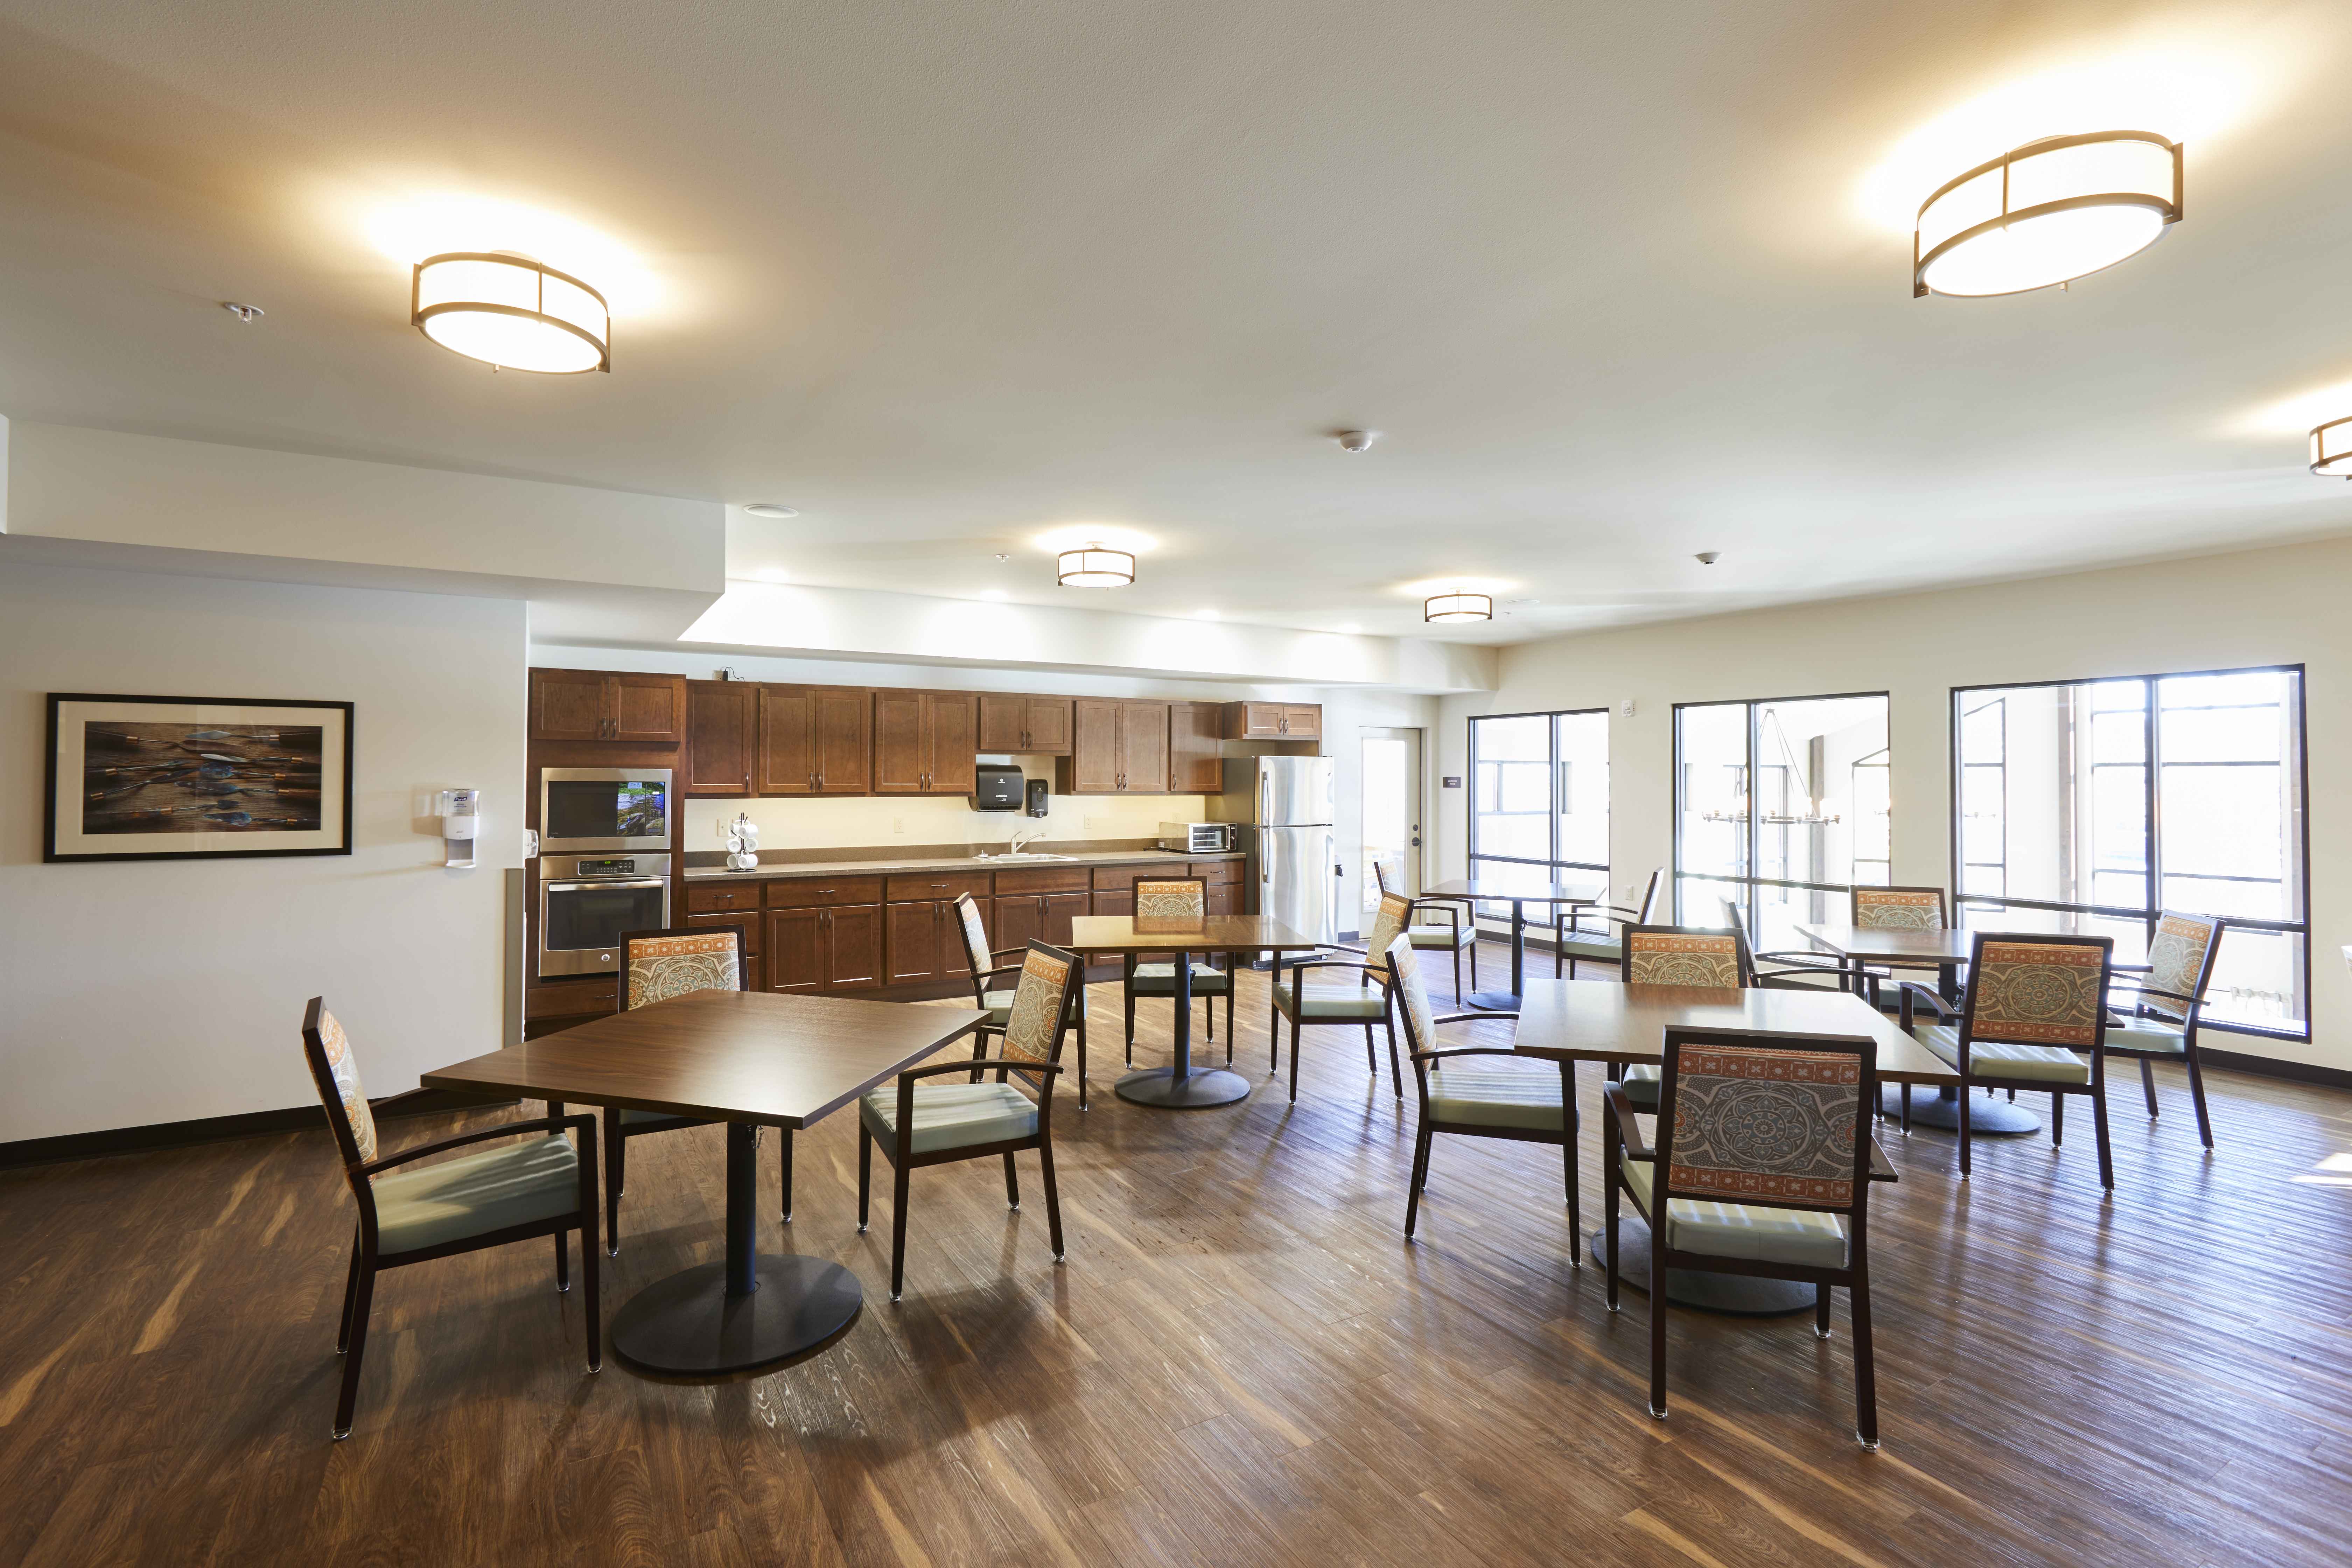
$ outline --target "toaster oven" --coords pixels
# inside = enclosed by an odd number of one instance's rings
[[[1160,826],[1158,846],[1160,849],[1179,853],[1214,853],[1233,849],[1234,825],[1223,823],[1196,823],[1183,824],[1164,822]]]

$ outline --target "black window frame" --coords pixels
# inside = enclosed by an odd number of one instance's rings
[[[2294,674],[2295,776],[2298,809],[2294,828],[2299,843],[2303,918],[2297,921],[2221,916],[2231,926],[2300,936],[2305,1005],[2299,1031],[2200,1016],[2200,1028],[2305,1044],[2313,1038],[2312,897],[2308,735],[2309,677],[2304,662],[2280,663],[1951,686],[1948,700],[1951,802],[1949,819],[1954,919],[1962,907],[2020,908],[2064,914],[2089,914],[2110,920],[2141,920],[2150,941],[2163,905],[2164,875],[2160,843],[2163,760],[2159,742],[2161,703],[2156,687],[2164,680],[2271,673]],[[2144,904],[2142,908],[1959,893],[1961,772],[1960,701],[1964,693],[2095,686],[2132,680],[2144,683],[2143,795]]]
[[[1735,885],[1747,889],[1745,914],[1751,940],[1760,940],[1760,908],[1753,893],[1759,888],[1775,888],[1833,893],[1847,892],[1852,884],[1757,877],[1751,870],[1761,860],[1759,827],[1761,818],[1757,807],[1757,769],[1758,709],[1778,704],[1877,699],[1886,705],[1888,738],[1885,752],[1891,770],[1893,712],[1891,690],[1882,689],[1743,699],[1732,698],[1673,703],[1670,717],[1670,804],[1673,858],[1673,907],[1678,923],[1716,924],[1715,916],[1696,923],[1687,919],[1684,909],[1685,881]],[[1750,873],[1738,876],[1685,871],[1683,863],[1686,789],[1679,714],[1685,709],[1742,707],[1747,708],[1742,769],[1748,783],[1748,831],[1744,862]],[[1890,874],[1895,805],[1890,789],[1889,805]]]
[[[1466,863],[1471,879],[1476,879],[1480,861],[1548,868],[1552,882],[1561,882],[1560,870],[1596,871],[1605,889],[1609,885],[1610,865],[1559,859],[1559,789],[1564,763],[1559,752],[1558,720],[1599,714],[1604,719],[1604,737],[1611,749],[1613,784],[1613,724],[1609,705],[1590,707],[1471,715],[1466,721],[1468,819]],[[1479,787],[1478,726],[1482,721],[1535,718],[1548,720],[1548,786],[1553,798],[1547,815],[1547,841],[1553,858],[1540,860],[1525,857],[1483,854],[1478,846]],[[1508,904],[1476,910],[1481,918],[1507,920]]]

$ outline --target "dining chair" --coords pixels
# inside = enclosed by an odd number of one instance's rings
[[[1651,921],[1663,880],[1663,867],[1653,870],[1637,908],[1620,906],[1553,906],[1553,934],[1555,956],[1555,978],[1577,976],[1576,963],[1580,961],[1616,964],[1622,957],[1622,930],[1628,925],[1647,925]],[[1589,927],[1582,922],[1597,919],[1599,925]]]
[[[2203,1146],[2210,1151],[2214,1147],[2198,1049],[2200,1023],[2226,920],[2165,910],[2159,914],[2144,976],[2116,976],[2110,984],[2125,990],[2132,1003],[2118,1019],[2111,1016],[2105,1036],[2105,1050],[2115,1055],[2137,1058],[2149,1118],[2159,1115],[2151,1066],[2158,1060],[2179,1060],[2185,1068]]]
[[[1471,990],[1477,990],[1477,935],[1474,903],[1466,899],[1440,899],[1412,896],[1407,924],[1415,949],[1449,952],[1452,955],[1454,993],[1457,999],[1462,996],[1463,956],[1467,952]],[[1373,864],[1378,891],[1384,896],[1395,890],[1388,887],[1386,864],[1377,860]],[[1424,914],[1442,917],[1432,923],[1413,923]]]
[[[1420,1200],[1427,1184],[1433,1137],[1440,1132],[1560,1146],[1562,1152],[1565,1193],[1571,1227],[1570,1268],[1581,1268],[1580,1200],[1577,1155],[1579,1125],[1571,1061],[1560,1060],[1556,1075],[1549,1071],[1486,1072],[1439,1067],[1438,1063],[1476,1057],[1516,1058],[1507,1047],[1441,1047],[1435,1030],[1444,1024],[1477,1019],[1516,1024],[1517,1016],[1481,1011],[1433,1016],[1410,942],[1399,937],[1387,950],[1391,983],[1416,1077],[1418,1117],[1404,1228],[1408,1242],[1414,1237]]]
[[[1948,929],[1950,923],[1946,889],[1933,886],[1876,886],[1849,885],[1850,923],[1857,928],[1885,930],[1937,931]],[[1897,966],[1884,960],[1876,965],[1853,965],[1853,973],[1865,983],[1870,1002],[1883,1009],[1888,1005],[1883,993],[1883,983]],[[1934,968],[1938,966],[1922,963],[1912,967]]]
[[[1026,952],[995,1057],[918,1067],[898,1073],[895,1084],[871,1091],[860,1100],[858,1230],[867,1230],[873,1152],[878,1145],[894,1170],[891,1299],[898,1301],[902,1294],[910,1173],[918,1168],[1002,1154],[1009,1207],[1021,1206],[1014,1153],[1033,1148],[1039,1153],[1052,1253],[1057,1263],[1065,1255],[1050,1142],[1051,1086],[1084,973],[1078,955],[1033,940]],[[974,1068],[995,1070],[994,1082],[930,1083],[928,1079]],[[1034,1098],[1012,1081],[1016,1075],[1034,1089]]]
[[[2064,1099],[2073,1095],[2091,1100],[2102,1186],[2112,1192],[2114,1180],[2105,1097],[2105,998],[2111,973],[2111,937],[1977,932],[1973,936],[1968,984],[1958,1025],[1917,1024],[1909,1003],[1926,988],[1905,982],[1901,1026],[1961,1075],[1958,1109],[1960,1174],[1965,1181],[1971,1173],[1970,1099],[1977,1089],[2043,1091],[2051,1094],[2053,1146],[2063,1144]]]
[[[699,990],[744,990],[746,931],[741,925],[671,927],[622,934],[617,1008],[625,1012]],[[605,1239],[609,1256],[618,1257],[620,1249],[619,1207],[625,1187],[626,1150],[631,1138],[716,1124],[708,1119],[608,1106],[602,1110],[604,1158]],[[784,1128],[782,1132],[781,1213],[786,1223],[792,1218],[793,1131]]]
[[[1725,923],[1738,933],[1742,943],[1744,982],[1747,985],[1794,989],[1849,989],[1849,974],[1835,958],[1816,952],[1793,950],[1756,952],[1741,902],[1727,897],[1719,900]]]
[[[1205,920],[1207,900],[1205,878],[1138,878],[1134,884],[1134,918]],[[1127,1063],[1132,1067],[1137,999],[1141,996],[1175,996],[1174,963],[1139,963],[1134,953],[1126,956],[1123,986]],[[1215,1042],[1214,996],[1225,996],[1227,1065],[1233,1058],[1233,1016],[1234,990],[1229,958],[1226,969],[1204,960],[1192,963],[1191,994],[1202,1003],[1208,1042]],[[1178,961],[1191,962],[1189,954],[1178,953]]]
[[[1629,925],[1621,930],[1620,972],[1625,984],[1670,985],[1733,991],[1749,985],[1754,970],[1742,928],[1735,922],[1727,929],[1664,925]],[[1606,1079],[1619,1083],[1637,1109],[1652,1112],[1657,1108],[1661,1068],[1652,1064],[1606,1063]]]
[[[993,983],[1009,976],[1017,984],[1021,963],[999,964],[997,961],[1008,957],[1025,957],[1026,947],[993,950],[976,899],[965,892],[955,900],[960,931],[966,952],[976,1005],[989,1013],[989,1018],[973,1032],[973,1058],[984,1057],[988,1039],[1003,1036],[1016,994],[1014,989],[998,987]],[[1076,984],[1075,1038],[1076,1055],[1079,1110],[1087,1110],[1087,994],[1082,965]],[[980,1082],[981,1071],[975,1068],[971,1081]]]
[[[1650,1228],[1650,1415],[1666,1419],[1666,1281],[1671,1269],[1690,1269],[1814,1284],[1816,1336],[1831,1337],[1831,1290],[1848,1289],[1854,1344],[1857,1440],[1865,1450],[1879,1447],[1867,1267],[1867,1204],[1870,1183],[1897,1179],[1871,1134],[1869,1121],[1875,1096],[1875,1041],[1869,1037],[1815,1036],[1769,1031],[1669,1027],[1664,1032],[1659,1104],[1653,1142],[1644,1143],[1633,1101],[1620,1086],[1604,1086],[1606,1300],[1612,1313],[1620,1310],[1620,1198],[1629,1200]]]
[[[331,1436],[344,1440],[352,1429],[376,1274],[380,1271],[543,1237],[554,1237],[558,1291],[570,1290],[569,1232],[582,1232],[587,1370],[599,1371],[602,1349],[595,1176],[597,1138],[594,1117],[587,1112],[511,1122],[442,1139],[389,1155],[383,1153],[350,1040],[320,996],[309,1000],[301,1026],[304,1053],[359,1210],[336,1348],[344,1362]],[[417,1161],[482,1142],[541,1133],[529,1142],[458,1157],[415,1170],[403,1169]],[[563,1134],[568,1129],[581,1140],[577,1148]]]
[[[1360,963],[1322,956],[1289,961],[1276,953],[1270,991],[1270,1073],[1279,1068],[1281,1019],[1290,1019],[1292,1054],[1288,1097],[1296,1101],[1300,1049],[1300,1031],[1304,1025],[1361,1025],[1370,1071],[1377,1078],[1378,1064],[1373,1031],[1376,1021],[1386,1029],[1393,1094],[1402,1098],[1390,985],[1389,947],[1401,939],[1410,943],[1408,922],[1412,901],[1400,894],[1382,893]],[[1307,970],[1347,969],[1358,972],[1356,987],[1308,985]],[[1286,982],[1281,975],[1286,961],[1293,978]]]

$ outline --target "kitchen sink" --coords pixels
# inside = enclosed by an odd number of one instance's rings
[[[973,858],[993,863],[1002,862],[1063,861],[1070,859],[1071,856],[1045,852],[1025,852],[976,855]]]

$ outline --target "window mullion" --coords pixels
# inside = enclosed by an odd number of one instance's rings
[[[2145,939],[2153,941],[2157,910],[2162,906],[2162,873],[2159,805],[2161,791],[2161,759],[2159,750],[2161,681],[2152,678],[2144,680],[2145,829],[2147,840],[2144,856],[2147,869],[2143,894]]]

